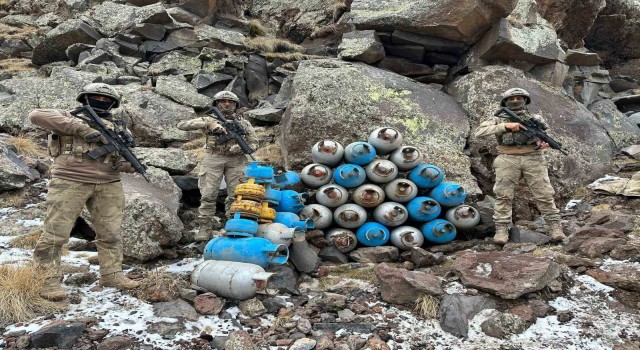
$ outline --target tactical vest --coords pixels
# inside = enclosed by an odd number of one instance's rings
[[[78,135],[59,135],[55,133],[50,133],[48,136],[48,152],[51,157],[55,158],[61,155],[69,155],[73,156],[76,162],[82,162],[84,154],[101,147],[105,145],[101,142],[88,142]],[[108,128],[117,132],[122,131],[125,129],[124,123],[115,122],[115,123],[105,119],[102,120]],[[104,163],[107,163],[115,159],[119,158],[118,152],[112,152],[104,155]]]
[[[233,155],[229,152],[229,148],[234,145],[238,143],[234,140],[230,140],[224,143],[217,143],[217,141],[220,136],[206,134],[206,140],[205,147],[209,153],[229,156]],[[236,115],[233,119],[227,116],[227,120],[231,121],[239,125],[246,130],[246,125],[243,125],[242,121],[243,119],[237,116]]]
[[[533,136],[528,136],[522,131],[512,132],[508,131],[504,133],[496,135],[498,144],[508,146],[515,146],[532,145],[536,144],[537,137]],[[526,112],[519,116],[524,120],[532,119],[531,115],[527,112]]]

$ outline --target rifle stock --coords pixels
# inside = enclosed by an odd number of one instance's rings
[[[518,123],[524,126],[527,130],[521,130],[527,135],[536,137],[542,141],[547,143],[551,148],[559,151],[565,155],[569,153],[562,149],[562,144],[558,142],[545,133],[540,127],[537,121],[531,120],[526,121],[524,120],[512,111],[506,107],[502,107],[493,115],[500,116],[503,112],[507,115],[506,119],[510,120],[509,121]]]

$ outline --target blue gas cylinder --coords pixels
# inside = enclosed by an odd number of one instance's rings
[[[350,144],[346,146],[344,155],[346,162],[355,164],[360,165],[365,165],[369,163],[375,159],[376,155],[376,151],[374,147],[370,144],[366,142],[358,141]]]
[[[314,223],[313,219],[301,219],[297,214],[289,212],[276,212],[275,218],[273,222],[282,224],[290,228],[299,228],[305,231],[314,228]]]
[[[356,236],[359,242],[363,245],[372,247],[375,246],[380,246],[385,244],[389,241],[390,235],[388,228],[381,224],[374,222],[367,222],[358,228],[356,232]]]
[[[438,217],[441,213],[441,207],[439,203],[434,199],[426,196],[417,197],[410,201],[406,206],[409,213],[409,216],[412,220],[424,222],[430,221]]]
[[[284,244],[274,244],[267,239],[258,237],[241,238],[217,237],[208,242],[204,250],[204,260],[217,260],[241,262],[256,264],[266,269],[269,264],[273,264],[280,265],[286,263],[289,254],[288,249]]]
[[[245,176],[248,178],[254,178],[256,183],[268,183],[273,182],[274,175],[274,171],[272,167],[268,166],[264,166],[260,165],[257,161],[252,161],[246,166],[245,171]]]
[[[353,188],[358,186],[364,183],[366,179],[366,173],[364,169],[360,166],[355,164],[344,164],[334,169],[333,179],[335,183],[346,188]]]
[[[282,197],[282,193],[280,190],[273,188],[269,185],[268,184],[265,188],[265,196],[264,200],[273,205],[279,205],[280,201]]]
[[[279,173],[274,176],[275,181],[277,186],[281,188],[283,188],[296,185],[296,184],[300,183],[301,179],[299,174],[293,171],[287,171],[285,172]]]
[[[426,240],[431,242],[440,244],[449,242],[453,240],[456,236],[456,229],[454,225],[448,221],[443,219],[436,219],[426,223],[422,226],[421,230]]]
[[[258,222],[252,220],[244,219],[240,218],[240,213],[236,213],[232,219],[228,219],[224,227],[226,236],[233,237],[251,237],[257,233],[258,227]]]
[[[285,212],[298,213],[304,206],[304,202],[306,198],[306,194],[300,193],[293,190],[281,190],[281,196],[280,203],[273,208],[278,212]]]
[[[467,196],[466,192],[462,186],[456,183],[452,182],[443,182],[436,186],[429,192],[429,196],[436,200],[443,206],[451,207],[456,206],[463,203]]]
[[[435,187],[443,181],[445,177],[443,170],[436,166],[431,164],[421,164],[414,168],[409,174],[409,179],[415,183],[419,188],[423,189],[427,189]]]

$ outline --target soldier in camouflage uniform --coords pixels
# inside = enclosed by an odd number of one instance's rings
[[[120,232],[124,205],[124,194],[120,180],[120,172],[133,172],[131,164],[125,161],[116,153],[109,153],[95,160],[88,156],[88,152],[102,146],[107,142],[102,135],[82,120],[71,115],[70,111],[51,109],[36,109],[29,114],[29,121],[52,132],[48,139],[49,154],[54,158],[46,201],[47,213],[44,222],[44,230],[37,243],[33,255],[34,262],[51,272],[39,294],[48,300],[62,300],[67,296],[60,283],[60,264],[62,246],[68,242],[72,228],[85,205],[89,211],[96,235],[96,243],[100,268],[100,282],[101,286],[129,289],[139,286],[139,282],[131,280],[123,275],[122,268],[123,251]],[[78,102],[92,107],[108,126],[116,131],[123,131],[124,123],[112,119],[110,109],[119,107],[119,96],[108,84],[93,83],[84,87],[77,98]]]
[[[247,158],[236,141],[232,140],[222,144],[216,144],[216,134],[224,134],[226,131],[214,117],[205,116],[181,122],[176,126],[182,130],[201,130],[206,136],[205,147],[206,151],[204,159],[200,165],[199,180],[198,184],[201,194],[201,201],[197,223],[199,230],[194,239],[198,241],[208,241],[211,237],[212,224],[215,213],[217,194],[224,175],[227,186],[227,198],[225,202],[225,207],[227,211],[234,198],[236,187],[244,177],[244,170],[247,162]],[[235,113],[239,103],[239,99],[233,92],[223,91],[214,95],[213,103],[228,120],[232,120],[239,123],[246,132],[246,141],[252,149],[256,149],[258,145],[257,137],[254,129],[248,121]]]
[[[543,157],[542,150],[548,148],[548,144],[534,137],[530,137],[522,132],[525,127],[519,123],[507,122],[503,118],[493,117],[481,124],[475,133],[476,137],[495,135],[498,141],[497,150],[499,154],[494,161],[495,179],[494,191],[496,198],[494,216],[496,231],[494,242],[504,244],[509,240],[508,230],[512,220],[512,204],[516,188],[521,178],[525,179],[539,210],[543,216],[549,228],[549,232],[553,240],[559,241],[565,238],[560,221],[559,211],[555,205],[553,196],[555,192],[550,182],[546,162]],[[536,119],[546,130],[548,126],[541,116],[530,114],[526,107],[531,101],[529,94],[525,89],[515,88],[504,92],[502,96],[501,105],[507,107],[523,119]]]

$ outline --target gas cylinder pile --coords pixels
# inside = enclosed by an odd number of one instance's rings
[[[314,271],[319,263],[317,253],[309,247],[305,239],[306,230],[313,227],[313,220],[301,220],[296,214],[302,209],[305,195],[285,188],[299,182],[299,176],[294,172],[287,172],[275,175],[273,168],[252,162],[245,169],[246,182],[236,187],[236,197],[229,210],[230,217],[225,224],[225,237],[217,237],[207,243],[204,250],[204,261],[195,268],[191,276],[193,283],[209,290],[220,296],[238,299],[247,299],[258,293],[268,293],[268,279],[274,274],[263,270],[271,265],[281,265],[290,260],[299,271],[308,272]]]
[[[364,246],[378,246],[390,243],[402,250],[423,246],[425,241],[437,244],[445,243],[454,239],[458,230],[468,229],[478,224],[480,219],[477,209],[462,204],[467,196],[465,190],[457,183],[444,181],[445,173],[438,166],[423,162],[423,154],[416,146],[402,146],[403,138],[399,131],[389,126],[373,130],[367,142],[357,141],[344,147],[336,141],[324,140],[317,143],[312,147],[313,162],[301,170],[301,181],[309,188],[315,190],[315,204],[306,205],[300,212],[300,218],[313,220],[315,228],[324,230],[326,239],[341,252],[348,253],[357,247],[358,243]]]

